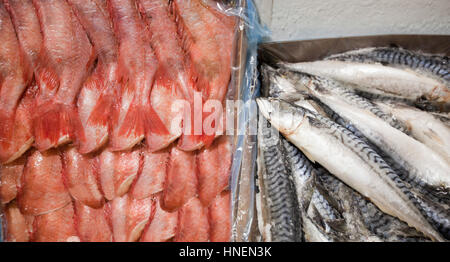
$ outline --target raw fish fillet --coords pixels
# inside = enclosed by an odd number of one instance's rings
[[[118,44],[115,38],[112,26],[112,21],[107,10],[106,1],[78,0],[69,0],[70,3],[93,44],[95,52],[97,56],[97,64],[95,69],[84,84],[77,101],[79,119],[80,117],[81,127],[77,132],[77,136],[80,147],[79,151],[84,154],[95,151],[107,142],[109,135],[109,124],[111,108],[113,104],[114,92],[120,88],[117,62],[118,58]]]
[[[31,81],[34,71],[38,64],[39,55],[42,47],[42,36],[38,17],[34,6],[32,0],[4,0],[6,6],[10,14],[19,42],[21,49],[22,49],[25,61],[25,65],[28,66],[27,73],[28,71],[28,81]]]
[[[75,225],[75,217],[73,204],[69,202],[69,204],[62,208],[58,210],[45,214],[35,217],[34,226],[35,232],[34,232],[32,241],[39,242],[79,242],[80,240],[77,233]]]
[[[80,125],[75,106],[75,100],[89,72],[95,54],[87,36],[77,18],[66,1],[52,0],[32,0],[37,10],[43,36],[43,45],[39,61],[39,65],[35,76],[40,89],[36,102],[37,107],[33,122],[36,147],[42,151],[67,143],[73,139],[75,128]]]
[[[232,30],[222,23],[220,19],[212,13],[198,0],[185,1],[179,0],[173,1],[173,8],[177,18],[180,36],[182,35],[184,49],[189,53],[191,66],[197,81],[196,84],[198,89],[202,91],[204,103],[208,100],[215,100],[221,103],[224,101],[231,74],[231,56],[233,44],[233,38],[234,30]],[[189,140],[198,140],[197,137],[183,139],[180,147],[189,151],[189,145],[194,144]],[[202,137],[204,145],[210,145],[215,136],[210,134]],[[213,112],[206,112],[203,116],[203,120],[207,119]],[[217,127],[215,125],[210,125],[213,130]]]
[[[15,113],[13,127],[13,132],[7,141],[7,143],[0,142],[0,162],[4,163],[4,164],[12,162],[22,156],[32,145],[34,141],[32,126],[32,111],[34,107],[35,98],[39,88],[35,85],[28,87],[28,88],[23,97],[20,101]]]
[[[172,212],[168,212],[163,210],[160,205],[160,196],[158,195],[155,202],[155,212],[153,217],[150,221],[143,233],[140,239],[141,242],[163,242],[171,240],[175,235],[177,225],[178,217],[178,212],[176,211]]]
[[[136,178],[140,169],[141,163],[141,149],[138,147],[131,151],[123,152],[117,152],[114,161],[114,185],[115,195],[120,197],[127,193],[133,182]]]
[[[163,197],[161,204],[162,208],[167,211],[174,211],[183,206],[190,199],[196,196],[197,190],[197,177],[196,156],[194,152],[187,152],[179,150],[177,147],[173,146],[171,149],[165,184],[164,185]]]
[[[144,229],[152,215],[154,211],[154,201],[150,198],[143,199],[139,200],[130,198],[128,198],[128,202],[126,215],[127,221],[127,242],[133,242],[137,241],[140,237]]]
[[[6,218],[5,224],[6,223],[5,241],[10,242],[29,242],[31,233],[31,227],[33,217],[27,217],[22,214],[14,201],[5,206],[4,210],[5,220]]]
[[[27,73],[24,59],[12,22],[3,2],[0,2],[0,33],[1,37],[0,46],[0,130],[0,157],[2,162],[12,161],[11,157],[15,154],[18,147],[15,143],[15,119],[16,110],[20,99],[27,86]],[[21,132],[22,130],[16,130]]]
[[[26,215],[39,215],[51,212],[59,209],[67,205],[71,200],[69,193],[64,185],[62,176],[63,168],[61,158],[56,150],[50,150],[42,153],[36,150],[34,150],[27,159],[17,197],[19,206],[22,213]]]
[[[163,190],[164,182],[166,176],[168,160],[169,160],[169,149],[164,149],[164,150],[152,153],[147,147],[142,150],[143,160],[142,169],[138,175],[138,177],[132,187],[130,193],[133,198],[140,199],[146,198],[150,196]]]
[[[63,163],[64,165],[63,176],[65,184],[72,197],[83,204],[93,208],[98,208],[102,207],[104,200],[103,196],[99,188],[98,181],[98,172],[94,162],[94,158],[80,154],[75,147],[71,146],[64,149],[63,154]]]
[[[231,216],[230,199],[231,201],[230,191],[224,191],[214,199],[212,203],[209,208],[210,237],[210,242],[229,242],[231,237]]]
[[[171,135],[164,140],[160,139],[159,135],[148,132],[146,138],[151,150],[158,150],[167,146],[181,135],[184,108],[184,104],[180,103],[183,98],[187,103],[192,103],[194,87],[192,80],[189,74],[189,69],[186,63],[186,56],[181,47],[181,39],[178,37],[176,23],[170,18],[168,0],[140,0],[140,10],[148,25],[151,35],[150,42],[155,52],[158,62],[158,67],[151,95],[151,102],[154,109],[161,119]]]
[[[113,116],[112,123],[113,130],[111,136],[111,141],[112,149],[116,151],[130,149],[142,140],[146,132],[151,132],[165,136],[169,135],[168,131],[153,109],[150,103],[150,94],[157,66],[157,61],[154,55],[149,42],[149,35],[144,22],[140,18],[135,0],[108,0],[110,12],[113,20],[114,29],[119,40],[119,58],[118,62],[120,75],[124,78],[120,93],[115,95],[121,99],[117,102]]]
[[[231,145],[227,136],[222,136],[215,141],[210,147],[200,150],[197,156],[198,170],[198,179],[199,187],[198,192],[200,200],[204,206],[208,206],[214,198],[228,186],[231,166]]]
[[[112,201],[111,208],[111,218],[113,229],[114,242],[130,242],[138,240],[142,232],[150,218],[153,212],[153,200],[149,198],[138,200],[130,198],[127,194],[121,197],[117,197]]]
[[[102,208],[95,209],[85,205],[80,202],[76,201],[75,204],[75,222],[77,230],[79,237],[82,242],[112,242],[112,230],[109,223],[107,215],[109,215],[105,209],[105,206]]]
[[[202,205],[198,198],[191,198],[178,212],[178,224],[177,231],[175,236],[174,241],[179,242],[207,242],[209,237],[208,209]]]
[[[21,158],[8,165],[0,165],[0,196],[1,204],[6,204],[15,199],[17,195],[17,189],[20,183],[21,178],[25,164],[25,157],[21,157]]]
[[[101,189],[105,198],[108,200],[113,200],[115,196],[114,181],[115,159],[116,153],[112,152],[105,148],[97,157],[99,168],[99,172]]]

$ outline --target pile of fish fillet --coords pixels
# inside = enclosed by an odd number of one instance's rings
[[[235,18],[221,12],[216,1],[206,0],[0,0],[0,197],[3,215],[4,241],[230,241],[230,194],[228,184],[232,155],[229,137],[185,132],[188,120],[184,121],[185,107],[176,106],[175,100],[181,100],[192,107],[195,95],[199,94],[201,104],[213,99],[223,103],[229,87]],[[205,113],[199,117],[205,119],[210,115]]]
[[[257,99],[260,114],[258,126],[258,160],[257,193],[258,226],[263,241],[450,241],[450,59],[444,55],[428,54],[396,47],[371,47],[332,55],[316,61],[293,63],[278,62],[275,67],[265,64],[261,65],[262,83],[262,97]]]

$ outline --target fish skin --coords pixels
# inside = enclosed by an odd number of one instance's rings
[[[133,199],[126,194],[121,197],[114,198],[111,203],[111,217],[113,232],[113,236],[114,242],[132,242],[138,240],[147,223],[151,217],[154,211],[154,207],[152,198],[148,198],[140,200]]]
[[[376,204],[383,212],[395,216],[421,231],[432,239],[442,241],[442,237],[428,222],[414,204],[414,200],[407,189],[398,177],[375,152],[356,136],[344,128],[308,110],[299,107],[295,107],[285,102],[269,99],[259,99],[257,101],[261,112],[290,141],[302,150],[310,160],[318,162],[343,181]],[[343,162],[347,164],[348,169],[342,170],[338,165]],[[339,159],[347,154],[355,154],[356,158],[348,157]],[[306,143],[303,136],[308,137],[308,141],[316,141]],[[274,108],[278,102],[283,108]],[[328,146],[319,146],[325,142]],[[357,160],[358,164],[350,163]],[[358,177],[353,176],[358,173]],[[366,180],[361,180],[362,176]],[[325,157],[331,155],[334,157]],[[370,184],[370,187],[364,186]],[[337,146],[329,146],[333,144]]]
[[[115,109],[113,114],[112,123],[113,130],[111,134],[111,145],[113,150],[117,151],[130,149],[144,138],[146,132],[151,132],[164,138],[169,135],[166,127],[152,107],[149,100],[158,63],[149,42],[149,33],[144,22],[140,17],[136,1],[132,0],[108,0],[108,6],[113,22],[115,32],[119,42],[119,56],[118,61],[119,71],[119,75],[122,79],[122,87],[119,93],[115,94],[116,97],[120,97],[120,101],[116,101]]]
[[[151,197],[144,199],[139,200],[128,197],[128,200],[126,212],[127,234],[127,242],[135,242],[140,238],[143,231],[148,223],[154,212],[154,201]]]
[[[115,91],[120,88],[118,70],[118,44],[114,35],[112,26],[112,22],[107,9],[106,1],[90,0],[68,0],[69,4],[71,5],[89,37],[94,45],[94,50],[97,57],[97,65],[93,72],[83,85],[77,102],[79,115],[81,126],[77,132],[77,140],[80,152],[84,154],[96,151],[108,141],[109,133],[109,125],[111,108],[113,105],[113,96]]]
[[[6,224],[5,229],[5,241],[10,242],[29,242],[31,234],[30,227],[32,217],[27,217],[22,214],[15,201],[13,201],[6,205],[4,209],[4,217],[6,221],[4,223]]]
[[[66,148],[65,148],[62,154],[63,164],[63,176],[66,187],[73,198],[78,201],[92,208],[101,208],[104,203],[104,198],[99,188],[97,169],[94,162],[94,158],[83,155],[78,151],[76,147],[71,146]]]
[[[152,152],[147,148],[142,149],[143,160],[142,169],[139,173],[135,181],[130,190],[130,194],[133,198],[140,199],[149,197],[154,194],[158,193],[162,191],[164,187],[164,183],[166,176],[167,168],[169,157],[169,149],[165,149],[161,151],[156,152]]]
[[[222,136],[215,140],[211,146],[200,150],[197,154],[198,180],[198,197],[204,206],[209,206],[212,201],[226,188],[228,188],[232,158],[231,145],[227,136]]]
[[[182,123],[184,110],[182,100],[188,101],[192,106],[194,88],[192,78],[189,74],[189,69],[186,63],[186,55],[181,46],[181,39],[178,37],[176,24],[170,16],[169,9],[169,1],[165,0],[139,0],[141,14],[148,25],[151,36],[150,41],[152,47],[158,60],[158,67],[150,99],[153,107],[167,128],[170,134],[165,140],[158,139],[158,135],[151,133],[146,133],[146,139],[150,142],[151,150],[155,151],[166,147],[180,136],[182,132]]]
[[[78,201],[75,201],[75,220],[76,228],[79,237],[82,242],[112,242],[112,230],[109,224],[105,207],[95,209],[85,205]]]
[[[361,91],[382,95],[386,95],[395,97],[406,98],[412,101],[416,101],[424,97],[429,101],[438,105],[444,109],[449,106],[450,96],[450,91],[445,85],[431,78],[412,72],[396,68],[388,67],[377,64],[370,64],[335,61],[316,61],[312,62],[308,62],[292,64],[280,64],[281,67],[295,71],[332,78],[336,80],[353,84],[352,87]]]
[[[192,198],[196,197],[198,186],[196,152],[187,152],[179,150],[176,146],[172,146],[170,153],[169,161],[167,169],[167,173],[162,197],[161,206],[164,210],[171,212],[180,208]]]
[[[15,199],[17,195],[17,189],[20,184],[26,160],[25,156],[18,159],[12,163],[7,165],[0,165],[0,196],[1,204],[5,205]]]
[[[258,151],[260,161],[258,164],[258,180],[260,180],[260,190],[263,201],[262,205],[264,210],[267,210],[267,219],[261,219],[260,230],[263,234],[264,241],[287,242],[294,242],[301,241],[302,236],[300,216],[295,189],[290,176],[290,170],[287,163],[283,160],[284,149],[278,136],[278,132],[272,127],[268,127],[268,122],[261,118],[259,124],[259,128]]]
[[[42,215],[62,208],[68,204],[71,200],[69,193],[64,185],[62,172],[63,172],[62,160],[59,154],[56,150],[49,150],[45,152],[41,152],[34,150],[27,159],[23,173],[22,179],[18,190],[17,201],[21,211],[25,215]]]
[[[215,198],[209,207],[209,217],[210,229],[209,238],[211,242],[229,242],[231,238],[231,196],[230,191],[224,191],[219,195]]]
[[[73,141],[75,129],[79,122],[76,112],[76,99],[84,81],[87,77],[95,57],[95,53],[86,33],[83,29],[77,18],[66,1],[47,0],[41,1],[33,0],[39,19],[43,37],[43,44],[40,55],[38,68],[35,75],[40,91],[36,100],[36,109],[33,115],[34,134],[37,148],[42,151]]]
[[[26,61],[25,65],[29,66],[28,70],[28,81],[31,81],[35,69],[38,64],[39,55],[41,51],[42,43],[42,36],[38,17],[37,16],[36,10],[31,0],[4,0],[5,5],[9,12],[22,50]]]
[[[378,101],[374,102],[383,110],[392,115],[397,119],[405,123],[411,130],[411,136],[429,147],[436,152],[440,154],[450,162],[450,129],[446,125],[429,113],[401,104],[385,103]]]
[[[198,198],[194,197],[189,200],[186,204],[179,209],[178,214],[178,222],[176,234],[174,238],[174,242],[207,242],[209,239],[209,230],[208,213],[208,209],[202,205]]]
[[[80,239],[76,230],[75,221],[75,216],[73,204],[71,202],[64,207],[60,209],[46,214],[40,215],[35,217],[33,226],[35,229],[32,240],[34,242],[80,242]]]
[[[383,151],[393,159],[407,169],[411,176],[423,181],[429,185],[445,192],[448,191],[450,183],[450,176],[446,170],[450,170],[449,164],[438,154],[419,142],[389,125],[370,112],[358,108],[339,98],[338,92],[333,92],[333,86],[338,86],[338,82],[324,81],[320,80],[314,81],[309,85],[312,94],[322,101],[342,117],[352,122],[358,129],[365,136],[374,144],[383,149]],[[422,159],[420,164],[415,160]],[[390,134],[388,137],[381,134]],[[329,92],[334,93],[331,96]]]
[[[177,226],[178,218],[178,211],[170,212],[165,211],[161,208],[160,203],[160,194],[158,194],[155,199],[155,212],[153,217],[148,224],[145,230],[144,230],[140,239],[140,242],[163,242],[170,241],[175,235]]]
[[[450,77],[449,58],[445,56],[441,56],[422,53],[412,51],[401,48],[389,47],[370,47],[346,52],[329,56],[325,60],[332,60],[347,61],[368,63],[369,62],[376,62],[392,66],[405,67],[410,69],[423,71],[441,78],[447,81],[450,81]]]
[[[115,195],[120,197],[127,193],[132,185],[138,174],[141,167],[142,158],[141,155],[141,148],[137,147],[130,151],[122,152],[117,152],[114,158],[114,189]]]
[[[11,157],[16,153],[17,147],[23,146],[14,144],[22,141],[15,141],[15,133],[23,130],[16,130],[15,121],[16,110],[21,97],[27,86],[27,68],[20,45],[15,32],[13,24],[9,15],[3,2],[0,2],[0,33],[2,36],[2,41],[0,47],[0,123],[3,123],[0,127],[0,161],[5,162],[12,161]]]
[[[21,157],[32,145],[34,141],[32,126],[32,111],[34,107],[34,101],[39,88],[35,85],[31,85],[33,86],[29,86],[24,95],[20,101],[15,113],[13,130],[14,132],[8,141],[8,146],[6,147],[2,146],[5,144],[0,143],[0,160],[3,164],[7,164],[12,162]]]
[[[183,47],[189,54],[189,64],[196,79],[196,87],[202,94],[204,102],[211,99],[216,100],[222,103],[225,97],[231,74],[231,56],[233,44],[233,31],[226,27],[219,19],[197,0],[187,1],[177,1],[172,2],[172,8],[175,15],[178,27],[178,31],[182,39]],[[202,146],[211,144],[214,136],[204,134],[200,137],[195,135],[183,135],[179,142],[179,147],[185,150],[195,150]],[[202,117],[204,121],[212,113],[205,113]]]
[[[110,201],[114,199],[115,195],[115,191],[114,178],[116,157],[117,153],[112,152],[106,148],[97,156],[97,160],[99,168],[99,172],[100,186],[102,192],[105,198]]]

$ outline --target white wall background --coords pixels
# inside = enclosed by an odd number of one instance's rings
[[[272,31],[272,40],[278,41],[289,40],[298,40],[318,38],[362,35],[383,34],[450,34],[450,0],[255,0],[261,18]]]

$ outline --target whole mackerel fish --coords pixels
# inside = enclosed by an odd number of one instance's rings
[[[285,137],[302,151],[311,161],[319,163],[345,183],[372,201],[381,210],[388,214],[399,218],[434,240],[443,241],[442,237],[426,220],[405,191],[401,181],[398,177],[379,155],[360,139],[348,130],[326,118],[307,109],[276,99],[259,98],[257,101],[261,112]]]
[[[411,101],[419,101],[424,99],[435,105],[445,111],[450,110],[450,89],[445,84],[427,76],[419,74],[415,72],[392,67],[384,66],[380,64],[371,64],[330,60],[321,61],[294,63],[280,63],[281,67],[295,71],[334,79],[343,82],[351,84],[351,87],[357,90],[377,95],[404,98]]]
[[[268,122],[261,116],[259,125],[258,148],[258,180],[259,192],[257,195],[258,225],[264,241],[285,242],[298,242],[302,240],[302,234],[300,218],[300,211],[298,207],[295,191],[290,178],[290,171],[283,159],[284,151],[278,132],[272,127],[268,127]]]
[[[387,65],[402,68],[407,68],[432,75],[442,79],[446,81],[450,81],[450,60],[448,56],[428,54],[396,47],[369,47],[332,55],[324,59],[331,60],[370,63],[376,63],[376,62]]]

